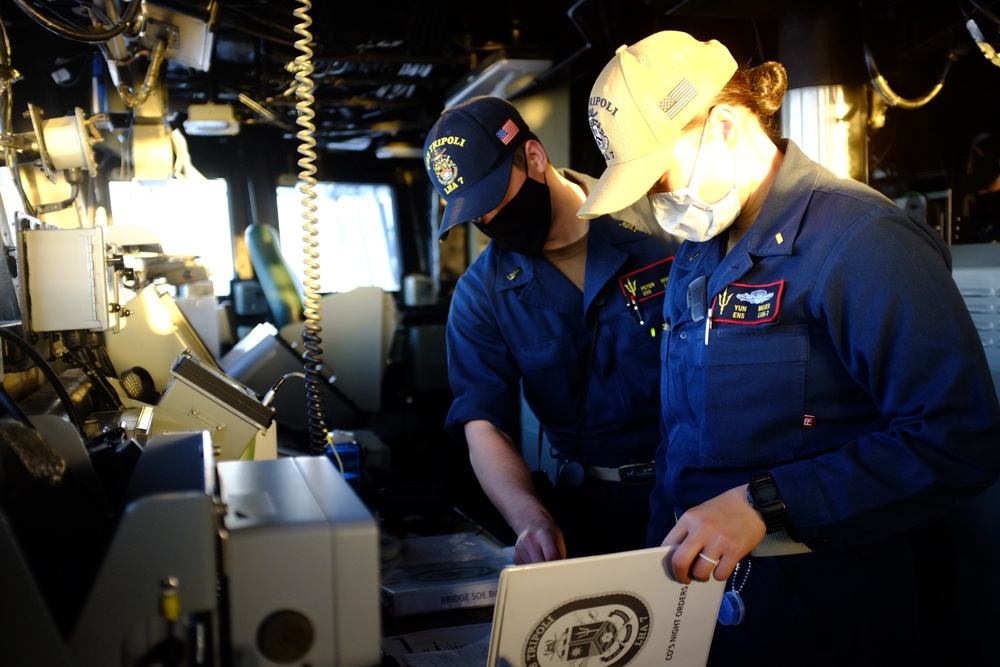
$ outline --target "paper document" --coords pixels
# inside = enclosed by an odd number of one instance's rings
[[[489,623],[474,624],[441,628],[402,635],[384,637],[382,641],[383,666],[419,665],[423,666],[456,664],[454,660],[465,660],[464,665],[474,665],[478,667],[484,664],[486,659],[491,628]],[[469,652],[478,657],[470,660]]]

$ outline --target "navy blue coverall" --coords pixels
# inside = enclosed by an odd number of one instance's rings
[[[1000,411],[980,339],[950,273],[950,252],[932,228],[907,218],[892,202],[859,183],[840,179],[807,158],[793,143],[783,141],[784,162],[755,222],[727,255],[726,236],[680,246],[669,280],[664,313],[670,329],[661,351],[664,440],[657,452],[657,474],[648,544],[659,545],[678,514],[770,470],[775,478],[798,539],[814,550],[810,554],[755,558],[742,594],[747,617],[741,626],[717,627],[710,665],[826,665],[899,664],[917,648],[914,584],[905,532],[940,516],[995,480],[1000,470]],[[695,280],[708,277],[703,290]]]
[[[606,216],[590,221],[583,295],[572,282],[544,258],[524,256],[490,244],[458,282],[451,305],[447,329],[449,379],[455,398],[446,421],[446,429],[464,441],[462,426],[470,420],[486,420],[516,441],[519,433],[520,389],[559,457],[589,466],[613,467],[651,461],[660,439],[659,371],[657,362],[662,323],[663,286],[672,253],[672,242]],[[554,516],[565,533],[570,556],[644,547],[650,484],[637,486],[588,478],[572,497],[572,517]],[[637,286],[638,313],[626,303],[627,286]],[[582,524],[580,535],[566,525],[575,519]]]

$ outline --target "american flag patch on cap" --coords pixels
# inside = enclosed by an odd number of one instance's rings
[[[504,125],[495,133],[497,137],[504,145],[508,145],[518,133],[519,129],[512,119],[508,119]]]
[[[682,79],[680,83],[658,104],[660,108],[668,117],[673,118],[679,113],[681,109],[691,101],[697,95],[697,89],[686,79]]]

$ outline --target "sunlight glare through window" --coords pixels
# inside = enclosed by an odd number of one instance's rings
[[[230,283],[234,276],[233,248],[226,180],[222,179],[198,180],[170,180],[158,182],[113,181],[109,183],[114,225],[132,225],[146,229],[159,239],[165,254],[185,256],[196,255],[208,270],[217,296],[227,296],[230,291]]]
[[[377,286],[386,291],[400,291],[400,265],[395,203],[392,187],[386,184],[323,182],[315,186],[317,213],[317,234],[320,270],[319,292],[346,292],[361,286]],[[282,253],[301,281],[305,280],[303,215],[302,194],[297,187],[279,186],[276,191]]]

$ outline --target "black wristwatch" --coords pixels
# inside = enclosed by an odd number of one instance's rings
[[[767,534],[778,532],[788,528],[789,522],[787,507],[782,499],[773,475],[765,473],[750,478],[747,494],[748,500],[753,507],[760,515],[766,526]]]

